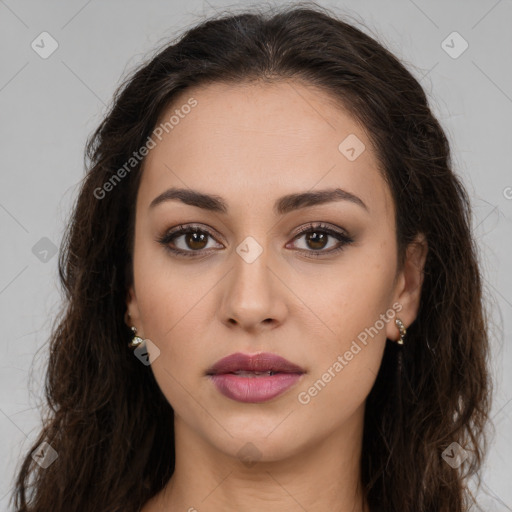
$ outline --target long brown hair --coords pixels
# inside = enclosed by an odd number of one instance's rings
[[[18,512],[118,511],[135,512],[165,485],[174,472],[173,410],[158,387],[150,368],[139,363],[126,346],[132,334],[124,321],[127,289],[131,283],[135,200],[144,160],[136,163],[102,198],[98,192],[148,140],[161,116],[181,91],[193,86],[217,82],[238,83],[251,81],[300,80],[317,87],[336,100],[366,127],[395,202],[397,240],[401,266],[407,245],[420,233],[425,234],[429,247],[417,320],[409,327],[400,362],[396,344],[388,343],[377,380],[367,399],[362,458],[362,480],[369,506],[387,511],[416,512],[462,512],[472,499],[465,486],[466,477],[477,474],[485,451],[485,428],[490,404],[487,324],[477,252],[470,229],[471,213],[468,195],[451,168],[450,148],[445,133],[431,111],[424,91],[412,74],[386,49],[355,26],[339,19],[333,12],[312,2],[263,9],[253,8],[238,14],[222,13],[192,27],[134,71],[117,89],[109,112],[87,142],[85,174],[62,245],[59,260],[59,273],[66,300],[51,335],[45,391],[48,406],[40,434],[20,466],[14,497]],[[45,470],[33,461],[32,453],[45,440],[59,455]],[[442,454],[454,442],[470,456],[458,467],[448,464]]]

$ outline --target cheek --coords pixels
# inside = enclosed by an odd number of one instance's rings
[[[364,405],[366,399],[375,381],[384,349],[384,343],[377,341],[372,341],[372,345],[364,346],[361,343],[349,361],[345,353],[340,354],[340,359],[335,358],[317,374],[313,375],[310,381],[298,390],[297,397],[298,407],[304,416],[308,426],[312,431],[327,432],[348,422]]]
[[[201,336],[207,313],[204,309],[208,301],[207,297],[203,297],[207,289],[201,287],[199,282],[183,277],[170,279],[166,277],[155,279],[149,278],[138,290],[138,301],[141,317],[143,321],[145,337],[151,339],[158,347],[160,351],[160,362],[165,363],[165,367],[174,373],[186,368],[199,371],[197,357],[198,351],[204,351],[205,337]]]
[[[141,237],[141,242],[136,250],[134,260],[134,277],[137,296],[137,302],[143,322],[145,336],[166,347],[183,327],[190,323],[198,313],[203,305],[202,298],[215,283],[216,276],[202,268],[200,264],[187,264],[173,259],[165,250],[147,237]]]
[[[197,382],[204,378],[202,374],[206,369],[203,359],[205,358],[205,337],[197,334],[201,330],[200,323],[200,317],[205,318],[201,308],[200,296],[190,297],[178,292],[182,283],[173,282],[171,286],[167,286],[164,280],[160,279],[151,286],[149,280],[146,287],[141,287],[141,305],[140,310],[144,322],[145,336],[151,340],[159,349],[157,358],[152,357],[150,349],[151,370],[162,392],[175,411],[180,412],[187,411],[190,406],[191,397],[195,396],[197,392]]]
[[[159,386],[169,402],[174,407],[188,407],[190,396],[199,381],[204,378],[202,373],[207,369],[209,339],[207,323],[212,319],[211,302],[211,294],[220,277],[213,272],[200,269],[201,265],[185,265],[174,262],[164,251],[149,244],[140,244],[134,258],[134,275],[138,306],[144,330],[144,336],[152,341],[159,349],[158,357],[152,358],[151,369]]]
[[[396,312],[390,307],[394,275],[393,256],[385,252],[385,244],[381,242],[378,246],[358,253],[356,257],[347,257],[325,283],[322,287],[317,286],[308,296],[308,303],[328,329],[323,329],[323,335],[316,338],[314,350],[315,362],[311,376],[299,391],[304,393],[298,403],[314,403],[315,410],[321,410],[321,416],[339,421],[339,415],[347,416],[364,402],[373,385],[380,366],[386,341],[386,325],[394,320]],[[333,403],[338,404],[341,408],[332,408]]]
[[[307,305],[315,317],[321,321],[320,346],[328,352],[338,352],[347,350],[353,340],[358,339],[363,342],[368,329],[373,335],[369,339],[385,340],[385,323],[380,319],[390,306],[393,290],[393,282],[395,269],[393,255],[386,252],[384,242],[364,250],[348,252],[341,259],[339,264],[329,268],[328,272],[324,269],[315,269],[313,274],[302,270],[300,279],[294,283],[294,291],[299,297],[304,297]]]

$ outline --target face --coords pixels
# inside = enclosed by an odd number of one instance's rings
[[[398,340],[397,315],[408,327],[417,313],[421,257],[413,254],[398,272],[394,203],[378,167],[378,159],[362,126],[324,93],[293,81],[272,84],[229,85],[215,84],[187,90],[162,117],[165,122],[178,108],[179,114],[146,158],[136,203],[133,285],[127,298],[128,324],[136,326],[140,336],[149,339],[151,370],[175,413],[176,436],[193,436],[210,449],[234,457],[251,441],[260,460],[275,460],[296,454],[336,434],[356,438],[361,432],[365,401],[377,375],[387,338]],[[303,373],[278,372],[274,375],[207,375],[214,363],[236,352],[250,356],[268,352],[286,359]],[[184,189],[185,193],[164,194],[171,189]]]

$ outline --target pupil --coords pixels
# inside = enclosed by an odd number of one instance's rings
[[[206,234],[197,232],[193,232],[193,233],[189,235],[187,242],[189,246],[193,249],[200,249],[204,248],[206,238]],[[199,246],[194,245],[199,242]]]
[[[325,247],[327,236],[323,233],[313,232],[309,235],[307,235],[307,239],[308,243],[313,244],[312,248],[316,250]],[[315,244],[319,244],[317,243],[321,244],[319,246],[315,246]]]

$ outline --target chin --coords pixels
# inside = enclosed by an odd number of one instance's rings
[[[256,424],[254,418],[249,426],[246,421],[223,421],[223,428],[216,429],[214,434],[211,428],[212,424],[205,425],[206,430],[202,432],[201,437],[218,450],[231,457],[239,459],[253,459],[262,462],[266,461],[271,462],[286,458],[294,454],[299,448],[300,442],[296,437],[296,431],[281,424],[282,416],[278,420],[266,421]]]

